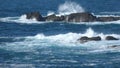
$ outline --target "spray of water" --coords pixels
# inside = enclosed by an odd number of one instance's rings
[[[89,37],[94,37],[96,34],[92,28],[88,28],[85,33],[84,35],[85,35]]]
[[[80,4],[74,3],[76,2],[66,1],[65,3],[60,5],[58,8],[58,13],[61,15],[65,15],[73,13],[82,12],[84,12],[85,11]]]

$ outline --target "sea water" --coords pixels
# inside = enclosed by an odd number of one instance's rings
[[[107,1],[103,0],[97,1],[99,0],[76,0],[72,1],[66,0],[17,0],[9,0],[3,1],[5,0],[0,0],[0,53],[0,68],[103,68],[119,68],[120,66],[120,40],[107,41],[106,42],[105,37],[110,36],[120,39],[120,21],[104,22],[51,22],[37,21],[34,19],[30,20],[26,19],[26,17],[25,13],[31,12],[34,11],[38,11],[44,16],[55,14],[59,16],[62,15],[67,15],[71,13],[83,12],[88,11],[93,13],[94,15],[99,16],[105,15],[108,16],[112,15],[113,16],[118,16],[120,15],[119,10],[120,12],[119,5],[119,0],[115,0],[115,1],[111,0]],[[100,41],[92,41],[84,43],[80,43],[80,41],[76,41],[80,38],[84,36],[93,37],[99,36],[103,39]],[[113,48],[109,48],[109,47],[115,45],[119,47]]]

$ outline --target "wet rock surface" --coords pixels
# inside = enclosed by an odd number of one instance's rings
[[[120,40],[112,36],[108,36],[104,39],[107,40]]]
[[[89,37],[83,36],[85,37],[81,37],[81,38],[77,40],[81,42],[79,43],[84,43],[90,41],[100,41],[101,39],[102,38],[98,36],[96,37]]]
[[[78,42],[83,43],[91,41],[101,41],[102,40],[100,36],[94,37],[90,37],[84,36],[80,38],[76,41],[80,41]],[[112,36],[108,36],[104,39],[109,41],[112,40],[119,40],[119,39]]]
[[[38,12],[31,12],[26,14],[27,17],[25,18],[30,19],[36,19],[38,21],[58,21],[71,22],[93,22],[97,21],[104,22],[115,21],[120,20],[120,17],[111,17],[113,16],[107,17],[96,17],[96,16],[92,14],[87,12],[77,13],[73,13],[68,15],[60,16],[56,16],[55,14],[44,17],[42,17],[42,15]]]
[[[38,21],[45,21],[44,17],[42,17],[42,15],[38,12],[29,12],[31,13],[27,13],[26,16],[27,19],[34,19]]]

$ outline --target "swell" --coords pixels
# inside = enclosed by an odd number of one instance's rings
[[[19,38],[15,37],[14,36],[14,41],[10,41],[13,39],[9,38],[1,38],[0,39],[2,39],[0,46],[0,48],[7,50],[18,52],[37,52],[37,50],[48,47],[65,47],[70,48],[68,47],[72,48],[71,47],[75,48],[79,48],[82,53],[80,54],[93,53],[101,53],[102,51],[102,53],[106,52],[104,53],[109,52],[119,52],[120,50],[119,46],[118,48],[109,48],[109,46],[111,46],[115,45],[120,46],[120,40],[114,41],[115,40],[111,41],[106,41],[105,38],[107,36],[112,36],[117,38],[120,39],[120,35],[118,34],[108,34],[98,33],[94,32],[91,28],[88,28],[85,33],[70,33],[62,34],[47,36],[43,34],[38,34],[34,36],[20,37]],[[103,39],[100,41],[93,41],[82,44],[78,41],[76,40],[78,39],[83,36],[86,36],[91,37],[95,36],[99,36]],[[3,39],[7,39],[5,40]],[[7,42],[5,41],[7,40]],[[86,50],[87,48],[87,52]]]

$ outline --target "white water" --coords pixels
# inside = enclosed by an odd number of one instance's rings
[[[60,5],[58,8],[58,15],[67,15],[72,13],[85,12],[85,11],[81,5],[74,2],[68,1],[64,2],[66,3]]]
[[[47,16],[49,16],[54,14],[56,13],[52,11],[48,11]]]
[[[5,22],[10,22],[21,23],[32,24],[36,23],[37,24],[46,23],[48,22],[36,21],[36,19],[28,19],[30,20],[26,19],[26,15],[23,15],[19,17],[10,17],[0,18],[0,21]]]
[[[75,2],[70,1],[66,1],[65,3],[59,5],[58,8],[57,13],[53,12],[54,11],[49,11],[47,15],[50,16],[48,15],[56,14],[58,16],[64,15],[68,15],[72,13],[85,12],[84,8],[79,4],[78,4]]]
[[[26,24],[38,24],[49,23],[51,22],[41,21],[37,21],[34,19],[28,19],[30,20],[26,19],[26,15],[23,15],[19,17],[10,17],[0,18],[1,23],[2,22],[7,22],[8,23],[12,22]],[[120,24],[120,20],[116,21],[106,22],[70,22],[68,23],[76,24],[80,24],[93,25],[98,25],[111,24]],[[51,13],[52,15],[52,12]]]
[[[22,41],[18,41],[9,43],[5,43],[3,47],[2,45],[0,48],[3,48],[8,50],[21,51],[23,52],[24,50],[25,52],[28,51],[32,52],[36,51],[36,48],[39,48],[47,46],[60,46],[65,47],[63,46],[67,47],[65,46],[70,47],[77,47],[79,48],[84,47],[89,51],[85,51],[85,53],[92,53],[101,52],[99,53],[104,52],[109,52],[107,51],[114,52],[120,52],[120,47],[116,48],[109,48],[107,47],[114,45],[118,45],[119,47],[120,43],[120,40],[114,41],[106,41],[105,38],[107,36],[113,36],[119,39],[120,39],[120,35],[114,34],[108,34],[98,33],[94,32],[94,30],[90,28],[89,28],[84,32],[86,33],[71,33],[61,34],[49,36],[45,36],[44,34],[38,34],[34,36],[24,37],[22,38],[26,39]],[[83,36],[89,36],[87,37],[100,36],[102,39],[102,41],[91,41],[83,44],[79,43],[80,42],[76,40],[78,39]],[[22,39],[20,38],[14,38],[17,39]]]

